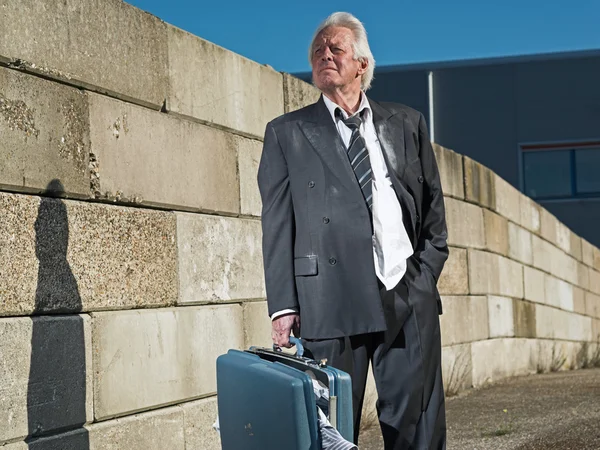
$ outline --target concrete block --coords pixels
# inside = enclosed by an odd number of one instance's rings
[[[490,336],[491,338],[504,337],[510,337],[514,336],[515,329],[513,315],[513,299],[503,297],[489,296],[487,297],[488,305],[488,312]]]
[[[585,265],[582,263],[577,263],[578,275],[578,286],[582,288],[582,289],[589,290],[589,268]]]
[[[535,373],[536,369],[535,359],[537,350],[535,339],[511,338],[503,338],[501,339],[494,339],[472,343],[471,348],[473,371],[473,383],[474,387],[479,387],[487,383],[497,381],[504,378]]]
[[[600,319],[600,296],[586,291],[585,296],[585,309],[583,313],[588,316]]]
[[[444,305],[444,313],[440,318],[440,322],[442,341],[443,346],[451,345],[470,342],[489,338],[488,311],[487,299],[483,296],[444,296],[442,301]]]
[[[37,193],[42,192],[48,189],[64,196],[85,198],[90,196],[89,162],[90,140],[87,96],[76,89],[12,70],[0,67],[0,161],[0,189]],[[63,193],[58,191],[49,183],[55,179],[61,180]]]
[[[362,410],[361,423],[361,428],[365,429],[380,425],[379,424],[376,405],[378,397],[376,386],[371,365],[370,364],[368,371]]]
[[[0,210],[5,212],[0,219],[0,316],[29,314],[33,312],[73,312],[145,306],[174,304],[177,298],[175,217],[168,213],[65,200],[0,193]]]
[[[496,179],[494,184],[495,188],[495,196],[496,200],[495,211],[515,223],[520,223],[521,217],[520,206],[521,200],[520,198],[523,194],[502,178],[496,175]]]
[[[446,198],[445,200],[447,227],[448,225],[448,244],[453,245],[476,248],[485,248],[485,239],[482,209],[478,206],[451,198]]]
[[[578,272],[577,261],[572,257],[550,243],[532,234],[533,265],[537,268],[552,274],[557,277],[565,280],[575,285],[578,283]]]
[[[75,430],[64,433],[56,434],[46,437],[13,443],[2,447],[2,450],[74,450],[91,449],[89,431],[83,427]]]
[[[182,450],[186,449],[184,434],[184,411],[178,407],[171,407],[122,418],[93,424],[88,426],[90,445],[89,450],[120,450],[124,449],[133,450],[160,450],[165,449]],[[189,448],[206,448],[202,447],[187,447]]]
[[[557,236],[557,230],[559,222],[558,219],[547,210],[543,208],[540,208],[540,234],[543,238],[556,245],[558,241]]]
[[[73,4],[62,2],[40,2],[33,0],[24,0],[17,2],[4,2],[0,19],[0,59],[11,63],[15,67],[69,83],[158,109],[163,105],[167,90],[167,42],[165,25],[160,19],[119,0],[107,0],[103,1],[83,0]]]
[[[587,241],[585,239],[581,238],[582,254],[582,259],[583,263],[591,267],[595,266],[594,265],[594,246]]]
[[[571,230],[565,225],[561,222],[556,223],[556,237],[557,243],[556,241],[557,246],[561,249],[566,253],[571,254]]]
[[[600,249],[596,247],[593,247],[592,251],[593,255],[593,266],[596,271],[600,271]]]
[[[573,286],[570,284],[553,276],[546,274],[545,277],[545,295],[546,293],[545,303],[549,305],[569,311],[574,311],[574,301]]]
[[[90,319],[86,315],[48,316],[29,318],[0,318],[0,412],[0,442],[21,439],[29,435],[47,433],[64,428],[74,427],[92,419],[92,365]]]
[[[472,386],[472,372],[471,349],[471,344],[460,344],[458,345],[442,347],[442,373],[446,395],[451,396],[455,395],[459,392]]]
[[[258,187],[257,178],[258,168],[262,152],[262,143],[259,141],[241,137],[235,137],[238,154],[238,166],[240,182],[240,193],[241,215],[261,216],[262,203]]]
[[[483,209],[486,245],[486,249],[503,255],[508,257],[509,249],[508,220],[505,218],[487,209]]]
[[[269,315],[266,301],[258,302],[244,302],[243,307],[244,333],[245,341],[244,347],[248,348],[252,346],[259,346],[268,347],[272,346],[271,329],[271,321]]]
[[[594,293],[600,295],[600,272],[590,268],[588,277],[589,279],[589,290]]]
[[[464,190],[464,173],[463,168],[462,155],[441,146],[437,144],[433,143],[433,148],[439,171],[444,195],[464,199],[465,195]]]
[[[259,64],[175,27],[167,25],[169,56],[169,92],[167,100],[167,108],[170,112],[195,118],[234,130],[244,134],[262,138],[267,122],[284,113],[283,94],[283,76],[271,68]]]
[[[181,405],[184,416],[184,424],[185,448],[190,449],[217,450],[221,450],[221,446],[220,435],[212,426],[217,417],[217,401],[216,397],[210,397],[201,400],[185,403]]]
[[[576,234],[569,229],[570,245],[570,253],[573,257],[579,261],[582,261],[582,239]]]
[[[231,348],[241,349],[244,344],[242,317],[242,307],[238,305],[225,305],[116,312],[93,313],[94,387],[94,416],[97,421],[212,394],[216,391],[216,358]]]
[[[530,198],[525,195],[520,195],[520,209],[521,217],[520,224],[525,228],[534,233],[539,233],[540,229],[540,206],[534,201]]]
[[[469,284],[471,294],[489,294],[519,298],[523,298],[523,267],[522,265],[507,258],[491,253],[474,250],[469,250]]]
[[[438,281],[438,289],[441,294],[444,295],[468,294],[469,290],[468,281],[467,258],[467,250],[451,246],[448,259],[445,264],[441,275]]]
[[[261,245],[261,229],[259,220],[230,218],[186,213],[177,213],[177,238],[179,253],[180,298],[178,303],[187,304],[228,300],[265,298],[264,280]]]
[[[491,170],[477,162],[463,155],[465,194],[465,199],[491,209],[496,209],[495,186],[495,175]]]
[[[545,303],[545,274],[539,270],[524,266],[524,298],[530,301],[540,303]]]
[[[525,338],[536,338],[536,315],[535,304],[516,299],[513,299],[513,310],[514,328],[515,336]]]
[[[314,86],[287,73],[283,73],[283,93],[284,109],[285,113],[299,109],[314,103],[318,101],[322,93]]]
[[[600,319],[592,319],[593,321],[593,331],[592,329],[593,334],[592,339],[596,344],[596,345],[600,345]]]
[[[94,173],[94,196],[98,198],[176,209],[199,211],[217,211],[238,215],[240,207],[237,167],[237,142],[231,134],[203,125],[180,119],[95,94],[90,94],[90,110],[92,146],[91,151],[96,162]]]
[[[582,289],[577,287],[573,287],[573,311],[579,314],[586,315],[587,313],[585,297],[587,292]]]
[[[592,334],[592,318],[584,316],[542,305],[536,305],[536,334],[538,338],[557,339],[576,341],[587,341],[591,340]]]
[[[548,372],[555,372],[561,370],[567,370],[573,366],[573,362],[580,348],[581,343],[540,339],[537,342],[537,353],[536,357],[537,373]]]
[[[532,246],[532,235],[530,232],[511,222],[508,226],[509,257],[528,265],[531,265],[533,261]]]

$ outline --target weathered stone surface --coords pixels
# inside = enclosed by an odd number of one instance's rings
[[[236,144],[242,143],[226,132],[95,94],[90,94],[90,106],[92,150],[96,164],[92,177],[95,197],[176,209],[208,211],[218,211],[238,215],[240,207]]]
[[[471,344],[459,344],[461,345],[447,346],[442,348],[442,373],[446,395],[451,396],[456,394],[462,390],[472,387],[472,372],[471,349]]]
[[[600,319],[600,296],[589,292],[585,292],[585,309],[584,314],[593,317]]]
[[[433,147],[440,175],[444,195],[464,199],[464,178],[462,157],[463,156],[449,149],[447,149],[437,144],[433,143]]]
[[[316,87],[297,78],[287,73],[283,73],[283,93],[284,109],[286,113],[302,108],[318,101],[321,93]]]
[[[527,300],[539,303],[545,303],[545,274],[539,270],[524,266],[524,298]]]
[[[520,205],[520,198],[523,194],[502,178],[496,175],[494,184],[495,188],[495,194],[496,204],[494,209],[503,216],[516,223],[520,223],[521,218]]]
[[[450,246],[448,259],[445,264],[441,275],[438,281],[438,290],[442,295],[461,294],[468,294],[469,290],[468,281],[467,258],[467,250]]]
[[[469,250],[469,284],[471,294],[488,294],[505,296],[519,298],[523,298],[523,267],[522,265],[507,258],[491,253],[475,250]]]
[[[591,318],[573,313],[564,311],[554,308],[537,304],[536,307],[536,334],[538,338],[557,339],[576,341],[590,341],[592,336]]]
[[[90,450],[100,449],[105,450],[160,450],[165,449],[182,450],[186,448],[184,437],[184,411],[178,407],[173,407],[108,421],[94,424],[88,426],[90,443]],[[207,448],[201,446],[187,448]]]
[[[84,315],[71,315],[28,318],[0,318],[0,412],[0,442],[22,438],[33,433],[45,433],[62,428],[71,427],[92,420],[92,364],[90,322],[89,317]]]
[[[185,213],[177,213],[177,235],[179,264],[180,290],[179,303],[187,304],[228,300],[265,298],[261,245],[261,229],[259,221],[251,219],[240,219]]]
[[[494,339],[472,343],[471,347],[473,371],[473,386],[478,387],[486,383],[496,381],[500,379],[512,376],[530,374],[536,372],[535,356],[536,356],[536,341],[532,339],[512,338],[505,338],[501,339]]]
[[[262,143],[259,141],[241,137],[236,137],[238,153],[238,166],[240,181],[240,193],[241,215],[261,216],[262,203],[258,187],[257,178],[258,168],[262,152]]]
[[[440,316],[440,321],[442,341],[443,346],[451,345],[470,342],[489,338],[488,311],[487,299],[483,296],[444,296],[442,301],[444,306],[444,314]]]
[[[585,239],[581,238],[582,252],[582,259],[583,263],[591,267],[595,266],[594,265],[594,246],[587,241]]]
[[[565,280],[573,284],[578,284],[578,274],[577,261],[572,257],[550,243],[532,234],[533,265],[536,267],[557,277]]]
[[[571,254],[571,232],[569,228],[561,222],[557,222],[556,227],[556,242],[557,246],[565,252]]]
[[[216,358],[231,348],[241,349],[244,344],[242,317],[242,307],[238,305],[224,305],[116,312],[93,313],[94,389],[94,416],[97,421],[163,405],[170,404],[214,393],[216,389]]]
[[[119,0],[108,0],[100,2],[89,0],[78,1],[75,5],[64,2],[40,2],[33,0],[25,0],[17,2],[4,2],[0,22],[0,60],[11,61],[16,67],[100,92],[107,92],[114,96],[158,109],[162,106],[167,93],[167,42],[165,25],[160,19]]]
[[[559,222],[556,217],[547,210],[543,208],[540,208],[540,235],[547,240],[556,245],[558,240],[557,237],[557,228]]]
[[[372,365],[370,365],[368,370],[367,379],[363,404],[361,420],[361,428],[365,429],[365,428],[379,425],[376,406],[378,396],[372,369]]]
[[[509,249],[508,220],[496,213],[487,209],[483,209],[486,245],[486,249],[503,255],[508,257]]]
[[[184,416],[184,425],[185,449],[221,450],[221,446],[220,435],[212,426],[217,417],[217,401],[216,397],[210,397],[202,400],[181,404]]]
[[[578,284],[582,289],[589,290],[589,269],[587,266],[582,263],[577,263],[578,273]]]
[[[541,339],[537,339],[537,351],[535,356],[538,373],[563,370],[566,370],[574,366],[574,361],[580,348],[580,343]]]
[[[593,337],[593,341],[597,344],[595,345],[600,345],[600,319],[593,319],[593,331],[592,329]]]
[[[509,257],[525,264],[531,265],[533,261],[532,246],[532,235],[530,232],[511,222],[508,224],[509,246]]]
[[[521,217],[520,224],[525,228],[537,234],[540,230],[540,206],[534,201],[530,198],[525,195],[520,195],[520,209]]]
[[[515,335],[516,337],[531,338],[536,338],[536,315],[535,304],[523,301],[517,299],[513,299],[514,329]]]
[[[492,209],[496,209],[495,186],[495,175],[491,170],[477,162],[463,155],[465,188],[465,199],[486,207]]]
[[[245,343],[244,347],[248,348],[252,346],[258,346],[269,347],[272,345],[271,332],[271,321],[268,314],[267,301],[261,301],[259,302],[247,302],[243,304],[244,335],[245,339]]]
[[[546,274],[545,277],[545,303],[568,311],[573,311],[574,307],[573,286],[565,281],[560,280],[553,276]]]
[[[75,197],[90,197],[90,185],[88,164],[90,145],[87,96],[76,89],[12,70],[0,67],[0,161],[0,188],[36,193],[48,190],[64,195]],[[54,185],[49,184],[56,179],[62,182],[62,192]]]
[[[448,244],[476,248],[481,248],[485,247],[485,238],[482,209],[478,206],[451,198],[446,198],[445,200],[447,227],[448,225]]]
[[[73,312],[145,306],[174,304],[177,296],[175,217],[169,213],[64,200],[0,193],[0,265],[0,316],[28,314],[32,312]]]
[[[582,261],[582,239],[576,234],[569,229],[570,247],[570,253],[573,257],[579,261]]]
[[[590,268],[588,277],[589,279],[589,290],[596,294],[600,295],[600,272]]]
[[[579,314],[585,315],[587,314],[585,298],[587,292],[582,289],[577,287],[573,287],[573,311]]]
[[[491,338],[506,337],[513,337],[515,332],[513,306],[513,299],[504,297],[490,296],[487,297],[488,305],[489,329]]]
[[[169,56],[169,92],[167,100],[167,109],[171,112],[195,118],[229,128],[250,135],[262,138],[267,122],[284,113],[283,96],[283,76],[271,68],[252,61],[175,27],[167,25]]]
[[[600,249],[596,247],[593,247],[592,251],[593,255],[593,266],[596,271],[600,271]]]

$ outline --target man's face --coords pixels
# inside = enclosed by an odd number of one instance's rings
[[[355,86],[359,91],[361,78],[365,71],[368,63],[353,59],[354,55],[353,43],[354,39],[353,33],[350,29],[342,27],[328,27],[319,33],[315,40],[311,59],[313,80],[316,86],[323,92],[330,92],[338,88]]]

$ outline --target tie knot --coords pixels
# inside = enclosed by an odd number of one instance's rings
[[[351,116],[346,119],[344,119],[340,108],[336,108],[336,115],[343,121],[345,125],[353,131],[359,129],[362,122],[362,117],[365,110],[363,109],[362,111]]]

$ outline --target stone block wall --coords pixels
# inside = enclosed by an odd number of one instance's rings
[[[119,0],[82,0],[75,4],[45,0],[8,0],[1,3],[0,28],[0,448],[15,449],[218,449],[220,440],[211,427],[216,417],[215,358],[229,349],[270,344],[270,324],[267,314],[261,258],[260,204],[256,176],[264,127],[270,119],[315,101],[319,94],[311,85],[258,64],[176,28]],[[583,365],[583,351],[592,355],[600,329],[600,251],[574,234],[544,210],[477,162],[436,146],[447,202],[451,255],[439,284],[446,312],[442,320],[445,382],[452,392],[506,376]]]

